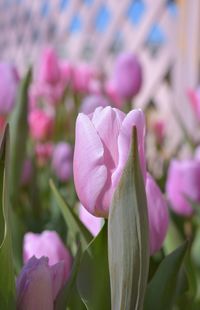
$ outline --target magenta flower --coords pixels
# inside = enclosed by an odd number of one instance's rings
[[[176,160],[172,160],[169,167],[167,180],[166,185],[166,193],[172,208],[176,213],[180,214],[185,216],[192,215],[193,209],[190,202],[200,203],[200,164],[199,160],[189,159],[191,160],[184,160],[180,161]]]
[[[9,114],[12,110],[13,109],[16,102],[17,90],[17,89],[19,82],[19,78],[16,69],[11,65],[4,63],[0,63],[0,114],[5,115]]]
[[[96,108],[99,107],[105,107],[109,105],[109,103],[107,99],[104,96],[100,95],[90,95],[86,97],[85,98],[82,102],[80,110],[82,113],[87,114],[93,113]]]
[[[54,121],[54,116],[53,111],[49,110],[51,109],[45,110],[37,108],[35,108],[30,111],[28,116],[28,120],[30,131],[30,133],[33,139],[41,141],[45,140],[50,137],[53,131]]]
[[[23,268],[19,276],[18,276],[16,284],[17,288],[17,309],[22,310],[45,310],[43,309],[54,310],[54,302],[59,292],[63,286],[66,280],[64,273],[64,265],[62,261],[50,267],[48,263],[48,257],[42,257],[39,259],[33,256],[26,264]]]
[[[94,80],[96,77],[97,73],[95,69],[87,64],[88,63],[80,63],[75,67],[73,68],[72,79],[72,86],[74,90],[79,92],[84,93],[88,92],[90,88],[92,80]]]
[[[59,142],[54,148],[52,159],[52,168],[55,174],[58,178],[59,180],[64,182],[68,180],[69,180],[73,173],[73,149],[71,145],[67,143],[63,142]]]
[[[60,73],[59,60],[53,48],[46,48],[43,52],[38,72],[38,80],[42,83],[56,84],[59,81],[60,77]]]
[[[64,267],[64,272],[65,280],[67,280],[70,274],[71,270],[72,262],[72,258],[68,250],[64,245],[59,236],[55,231],[45,231],[40,234],[30,233],[30,232],[25,234],[24,238],[23,251],[23,257],[25,264],[33,255],[40,259],[43,255],[44,256],[48,257],[49,261],[49,265],[51,266],[61,261],[63,261]]]

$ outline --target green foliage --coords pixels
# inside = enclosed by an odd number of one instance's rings
[[[0,153],[0,309],[9,310],[15,309],[15,283],[13,263],[13,259],[11,239],[10,221],[8,191],[8,182],[9,150],[9,129],[7,125],[1,144]]]
[[[107,310],[111,309],[110,302],[110,284],[109,277],[107,245],[107,223],[105,223],[102,229],[96,238],[92,240],[87,250],[85,250],[78,275],[78,281],[77,279],[78,289],[80,295],[86,306],[87,310]]]
[[[153,278],[148,285],[145,298],[145,303],[144,310],[150,310],[154,309],[159,310],[169,310],[173,307],[178,291],[177,292],[179,281],[180,271],[183,261],[185,255],[187,250],[188,245],[187,242],[181,246],[173,252],[165,257],[159,266]],[[182,290],[180,288],[180,293]]]
[[[149,250],[148,227],[147,210],[146,197],[142,174],[141,173],[138,152],[136,127],[134,129],[130,155],[119,184],[115,192],[109,215],[108,228],[108,248],[109,264],[111,288],[111,301],[113,310],[124,309],[143,309],[144,296],[147,282],[149,265]]]

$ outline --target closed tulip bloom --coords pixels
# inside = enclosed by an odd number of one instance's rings
[[[0,63],[0,114],[2,115],[6,115],[10,113],[14,107],[15,103],[16,103],[17,89],[19,82],[19,78],[15,68],[13,66],[6,63]]]
[[[80,63],[80,64],[73,68],[72,79],[72,86],[74,90],[80,92],[84,93],[89,91],[91,83],[92,80],[96,77],[97,73],[95,69],[87,64],[88,63]]]
[[[146,187],[147,203],[149,223],[150,246],[150,253],[153,254],[158,251],[161,247],[165,238],[167,232],[169,221],[168,209],[166,201],[158,186],[150,175],[151,174],[147,174],[146,183]]]
[[[96,236],[100,231],[102,227],[103,221],[102,223],[102,218],[96,217],[94,216],[90,213],[80,204],[79,211],[79,217],[81,221],[85,226],[91,233],[94,236]]]
[[[30,232],[25,234],[23,248],[23,257],[25,264],[32,256],[36,256],[38,258],[44,256],[48,257],[49,261],[49,265],[51,266],[61,261],[63,261],[64,267],[64,272],[65,280],[67,280],[70,274],[71,270],[72,262],[72,258],[68,250],[64,245],[59,236],[55,231],[45,231],[40,234],[30,233]]]
[[[54,114],[49,110],[47,111],[37,108],[31,110],[28,117],[28,121],[30,130],[30,133],[33,139],[41,141],[45,140],[50,137],[53,131],[54,121]]]
[[[64,266],[63,262],[58,263],[50,267],[48,263],[48,257],[42,257],[39,259],[33,256],[26,264],[23,268],[19,276],[18,276],[16,284],[17,288],[17,310],[54,310],[54,302],[59,292],[63,286],[65,282],[64,271]]]
[[[60,69],[59,60],[53,48],[46,48],[43,53],[41,58],[41,62],[39,68],[38,76],[38,80],[43,83],[46,83],[53,84],[57,83],[60,77]]]
[[[80,109],[82,113],[87,114],[93,113],[96,108],[99,107],[105,107],[109,105],[109,103],[107,99],[101,95],[89,95],[91,96],[87,96],[83,101]]]
[[[138,138],[138,145],[141,169],[145,180],[146,169],[145,165],[144,148],[145,124],[144,115],[141,110],[132,110],[126,115],[119,110],[108,106],[105,108],[99,107],[92,114],[88,115],[80,113],[76,122],[76,138],[74,156],[74,180],[77,193],[80,201],[85,208],[93,215],[101,217],[108,217],[109,208],[113,194],[118,184],[128,158],[133,127],[136,126]]]
[[[172,160],[169,167],[167,180],[166,185],[166,193],[172,208],[176,213],[186,216],[193,214],[193,209],[191,205],[190,200],[196,203],[200,203],[200,164],[199,160],[191,159],[189,160],[184,160],[180,161],[176,160]]]
[[[120,97],[127,99],[130,99],[138,93],[141,87],[142,83],[142,68],[140,63],[136,56],[130,53],[126,53],[122,54],[117,58],[112,78],[113,82],[114,83]]]
[[[69,180],[72,175],[73,171],[73,150],[71,145],[67,143],[63,142],[59,142],[55,147],[53,152],[52,163],[52,168],[56,176],[57,176],[59,180],[64,182],[68,180]]]

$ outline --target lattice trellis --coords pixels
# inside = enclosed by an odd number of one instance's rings
[[[180,113],[184,110],[187,114],[191,114],[183,97],[186,86],[195,86],[198,80],[199,64],[200,0],[181,0],[177,1],[155,0],[0,0],[0,58],[15,62],[22,72],[26,67],[28,63],[34,63],[44,45],[49,43],[57,48],[59,52],[74,62],[84,59],[109,71],[112,67],[114,56],[122,50],[129,50],[138,54],[144,67],[144,84],[141,93],[135,100],[137,106],[144,106],[150,101],[154,101],[162,112],[171,118],[172,110],[168,104],[174,101],[176,103]],[[170,70],[173,74],[173,83],[165,79]],[[181,101],[181,109],[177,104]],[[194,123],[192,119],[189,123]],[[183,36],[187,32],[187,36]]]

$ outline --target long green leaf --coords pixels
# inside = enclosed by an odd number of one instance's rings
[[[184,257],[186,253],[188,245],[186,242],[177,249],[167,256],[164,259],[159,266],[157,271],[149,284],[147,288],[145,299],[145,303],[144,310],[150,310],[154,309],[159,310],[168,310],[172,309],[175,298],[177,294],[177,286],[179,278],[180,269],[182,265]]]
[[[138,153],[137,134],[136,128],[134,127],[130,153],[129,157],[118,187],[115,191],[109,215],[108,228],[108,248],[109,264],[111,288],[111,301],[113,310],[125,309],[130,310],[142,309],[147,281],[149,264],[149,249],[148,226],[146,195],[144,185],[143,178],[141,172]]]
[[[86,306],[90,310],[110,310],[110,288],[109,273],[108,262],[107,239],[107,223],[105,223],[102,229],[96,238],[92,240],[88,248],[84,253],[77,279],[78,290],[81,297]]]
[[[18,96],[16,105],[10,120],[11,138],[10,164],[10,173],[9,171],[10,179],[9,178],[10,186],[10,192],[11,202],[14,208],[18,208],[18,198],[19,188],[21,177],[21,173],[25,155],[26,151],[26,144],[28,133],[28,124],[27,120],[28,108],[28,90],[31,80],[32,73],[30,69],[21,83]]]
[[[12,245],[10,227],[9,205],[8,192],[9,188],[8,183],[9,149],[9,129],[7,125],[4,136],[2,140],[0,152],[0,309],[9,310],[15,309],[15,281],[13,264]]]
[[[63,215],[66,224],[69,232],[73,241],[74,242],[78,242],[76,241],[80,240],[82,249],[85,250],[92,239],[93,237],[89,231],[86,228],[73,211],[67,204],[62,197],[55,186],[54,182],[50,179],[50,186],[62,215]]]

